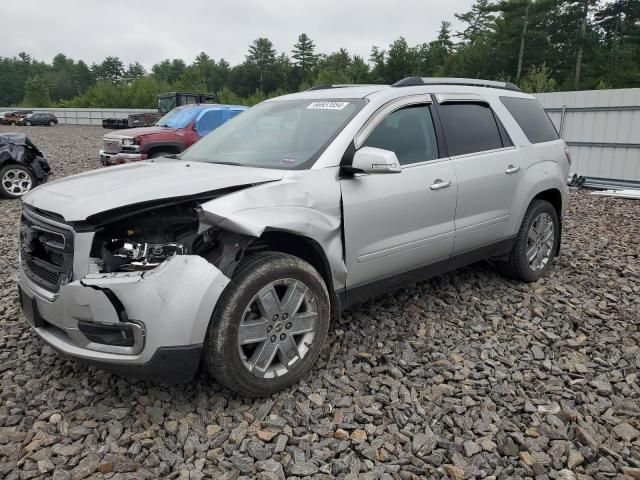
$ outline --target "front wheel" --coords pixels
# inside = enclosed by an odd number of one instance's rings
[[[558,248],[558,244],[560,240],[560,224],[557,212],[550,202],[543,200],[533,200],[529,206],[523,220],[514,245],[507,261],[503,266],[503,271],[509,276],[527,282],[534,282],[546,274],[550,269]]]
[[[309,371],[319,355],[327,335],[330,319],[330,302],[326,286],[320,274],[308,263],[294,256],[273,252],[266,252],[247,257],[238,266],[232,279],[219,299],[211,321],[205,347],[205,365],[209,372],[223,385],[245,396],[264,396],[278,391],[296,382]]]
[[[49,126],[52,127],[56,124],[55,123],[53,120],[50,120],[48,123]]]
[[[25,124],[26,126],[30,126],[33,124],[29,121],[26,121]]]
[[[0,195],[6,198],[18,198],[30,191],[36,185],[36,179],[29,169],[21,165],[11,164],[0,168]]]

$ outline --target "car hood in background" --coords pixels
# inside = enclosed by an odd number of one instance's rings
[[[287,172],[283,170],[267,169],[165,159],[160,159],[153,161],[137,162],[95,170],[63,178],[37,187],[22,198],[23,202],[32,207],[61,215],[69,222],[86,220],[90,216],[118,208],[152,201],[196,195],[232,187],[248,186],[282,179]]]
[[[173,128],[154,126],[144,127],[126,129],[112,132],[105,134],[105,137],[110,138],[133,138],[141,136],[154,134],[161,133],[172,133],[177,130]]]

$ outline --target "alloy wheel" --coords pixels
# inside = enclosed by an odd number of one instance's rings
[[[5,191],[13,196],[21,196],[28,192],[32,187],[32,179],[28,173],[21,169],[9,169],[4,174],[2,178],[2,186]]]
[[[260,378],[273,378],[285,375],[293,365],[303,359],[308,352],[316,333],[318,320],[317,301],[311,289],[302,281],[289,278],[274,281],[262,288],[251,300],[245,310],[239,326],[237,340],[240,357],[244,366],[251,374]]]
[[[555,230],[553,220],[548,213],[541,213],[534,219],[528,232],[526,254],[528,264],[532,271],[536,272],[542,270],[548,263],[552,257],[553,249],[555,238]]]

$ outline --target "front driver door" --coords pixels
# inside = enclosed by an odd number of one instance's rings
[[[402,99],[382,109],[355,140],[356,147],[369,146],[395,151],[403,172],[394,174],[358,174],[341,180],[344,216],[345,248],[348,289],[409,272],[431,264],[447,263],[454,245],[454,222],[456,202],[456,179],[450,160],[439,155],[429,97],[420,96]]]

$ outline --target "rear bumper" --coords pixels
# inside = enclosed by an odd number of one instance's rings
[[[115,165],[139,161],[146,160],[148,157],[148,155],[143,153],[107,153],[103,151],[105,150],[100,150],[100,161],[102,165],[106,166]]]

